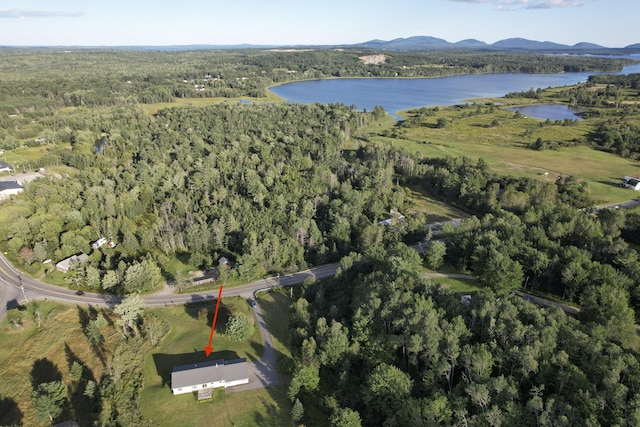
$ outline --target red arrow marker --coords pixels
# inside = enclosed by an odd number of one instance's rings
[[[217,300],[211,330],[208,344],[205,348],[206,357],[208,357],[213,350],[211,346],[212,340],[214,334],[216,322],[217,322],[217,318],[222,291],[223,286],[221,284],[219,291],[218,299]]]

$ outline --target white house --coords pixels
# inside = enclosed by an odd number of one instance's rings
[[[77,265],[87,262],[89,259],[88,255],[82,253],[79,255],[74,255],[61,261],[56,264],[56,269],[62,273],[66,273]]]
[[[623,179],[622,186],[628,188],[638,191],[640,190],[640,178],[636,177],[625,176]]]
[[[174,367],[171,376],[171,387],[173,394],[181,394],[208,389],[223,387],[229,387],[249,383],[248,366],[245,358],[226,361],[222,359],[187,365],[178,366]]]
[[[0,181],[0,201],[4,200],[8,200],[12,195],[18,194],[24,191],[23,187],[16,181]]]

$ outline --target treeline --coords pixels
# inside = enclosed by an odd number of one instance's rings
[[[119,293],[149,290],[171,258],[184,255],[192,266],[211,267],[224,254],[236,265],[230,275],[244,279],[259,277],[267,272],[292,271],[338,259],[352,250],[362,250],[372,242],[424,234],[424,218],[412,217],[390,229],[376,225],[393,208],[405,210],[405,190],[396,183],[395,165],[414,163],[409,156],[385,148],[369,146],[354,151],[342,149],[352,132],[382,113],[379,108],[370,113],[357,112],[343,105],[223,105],[204,108],[182,108],[162,110],[153,120],[135,107],[93,110],[94,115],[78,114],[59,124],[72,138],[72,150],[54,151],[43,157],[35,167],[63,164],[79,170],[73,177],[32,181],[13,204],[3,206],[10,220],[0,233],[10,256],[27,265],[50,258],[57,261],[79,252],[91,253],[90,243],[102,236],[115,241],[118,246],[92,251],[90,264],[75,272],[77,285]]]
[[[514,296],[497,295],[489,291],[477,292],[467,304],[457,295],[425,281],[418,274],[420,261],[416,253],[407,247],[399,246],[387,252],[383,250],[370,251],[365,258],[354,255],[344,260],[338,277],[306,288],[290,310],[291,341],[295,348],[294,356],[297,361],[288,394],[294,404],[293,419],[311,425],[354,426],[457,425],[509,425],[530,426],[565,425],[637,425],[640,421],[640,366],[637,354],[623,348],[602,331],[599,319],[585,316],[584,323],[569,317],[557,308],[541,309]]]
[[[589,140],[596,148],[615,153],[623,157],[640,158],[640,126],[637,121],[640,116],[640,74],[620,75],[607,75],[591,75],[585,84],[581,84],[561,92],[559,96],[566,98],[572,106],[589,108],[584,116],[602,119],[588,136]]]
[[[388,60],[381,64],[365,64],[360,57],[381,52],[365,49],[321,50],[287,52],[251,49],[242,50],[146,51],[74,49],[70,50],[42,49],[3,49],[0,53],[0,112],[7,114],[38,111],[42,114],[66,106],[99,106],[167,102],[180,98],[217,97],[263,97],[267,87],[275,83],[305,79],[317,79],[331,77],[422,77],[477,73],[537,73],[619,71],[628,60],[591,57],[549,56],[544,55],[465,52],[385,52]]]
[[[471,271],[478,275],[480,283],[500,293],[507,293],[513,289],[533,289],[550,293],[588,309],[595,310],[607,323],[608,332],[621,342],[629,344],[635,335],[633,310],[640,312],[640,261],[637,251],[628,244],[624,237],[632,235],[638,225],[625,225],[626,214],[620,210],[601,210],[594,214],[589,214],[590,201],[585,185],[572,177],[560,178],[553,184],[525,178],[505,178],[492,175],[483,163],[476,164],[463,157],[434,161],[420,172],[423,187],[444,200],[475,212],[477,216],[462,221],[461,225],[446,234],[446,260],[461,269]]]

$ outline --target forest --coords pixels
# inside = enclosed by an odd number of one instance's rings
[[[42,262],[85,252],[91,260],[67,276],[67,286],[95,292],[124,295],[153,291],[163,280],[182,282],[186,278],[174,266],[177,259],[202,270],[214,266],[223,255],[235,266],[222,272],[221,281],[245,281],[337,261],[342,264],[335,278],[301,287],[290,310],[289,344],[296,362],[281,369],[292,377],[288,389],[293,421],[313,425],[637,425],[640,418],[636,324],[640,314],[640,212],[611,209],[595,211],[588,189],[578,177],[561,176],[553,182],[498,174],[482,159],[463,157],[430,157],[358,136],[386,119],[381,107],[368,112],[342,105],[227,102],[204,106],[175,105],[149,114],[142,104],[173,101],[186,97],[263,97],[269,84],[305,78],[378,75],[419,76],[467,72],[613,71],[619,69],[623,60],[486,53],[389,53],[387,64],[366,65],[357,58],[370,52],[272,52],[258,51],[200,52],[158,52],[1,50],[0,55],[0,147],[8,151],[26,146],[42,149],[42,155],[30,160],[29,168],[50,170],[50,177],[26,184],[24,193],[0,206],[0,248],[26,272],[42,274]],[[106,351],[124,366],[98,379],[77,372],[78,392],[91,381],[100,394],[87,394],[102,425],[144,423],[137,406],[141,385],[142,353],[161,340],[168,327],[141,312],[139,301],[131,296],[109,324],[98,313],[84,314],[83,331],[90,347]],[[591,136],[594,147],[630,157],[638,153],[637,129],[624,120],[638,108],[621,97],[638,90],[638,77],[599,76],[568,90],[578,106],[597,105],[618,115],[604,118]],[[410,214],[390,227],[378,225],[393,211],[411,212],[410,188],[468,213],[459,227],[428,228],[424,214]],[[421,277],[425,269],[442,266],[475,275],[481,289],[463,304],[459,295]],[[515,289],[542,294],[581,307],[579,320],[556,309],[541,309],[514,296]],[[118,243],[114,248],[91,248],[90,243],[103,236]],[[62,389],[42,389],[38,395],[62,396]],[[406,245],[424,240],[422,255]],[[118,340],[105,337],[105,330],[118,334]],[[418,118],[397,127],[422,124]],[[537,97],[535,90],[518,97]],[[38,72],[47,63],[51,73]]]
[[[338,276],[321,285],[309,285],[291,308],[291,341],[296,345],[296,366],[288,392],[293,405],[292,416],[302,414],[301,420],[308,425],[350,426],[369,425],[399,426],[414,425],[478,426],[637,425],[640,421],[639,356],[609,338],[605,328],[595,319],[577,320],[567,316],[559,309],[542,309],[517,297],[494,293],[488,289],[475,293],[467,303],[461,302],[460,296],[425,280],[416,272],[421,262],[415,251],[400,245],[388,250],[370,251],[365,258],[355,254],[342,261],[344,268]],[[324,421],[315,422],[304,414],[323,414]]]

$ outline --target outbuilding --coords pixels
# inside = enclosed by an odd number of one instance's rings
[[[11,196],[16,195],[24,191],[23,187],[16,181],[0,181],[0,200],[8,200]]]
[[[224,387],[224,388],[249,383],[248,370],[248,366],[245,358],[226,361],[223,359],[192,364],[179,366],[174,367],[171,376],[171,387],[173,394],[182,394],[209,389]]]
[[[635,177],[625,176],[623,179],[622,185],[623,187],[632,189],[638,191],[640,191],[640,179],[639,177]]]

